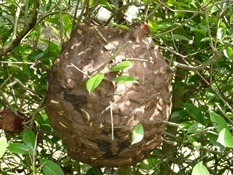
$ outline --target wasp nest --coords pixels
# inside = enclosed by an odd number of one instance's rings
[[[50,119],[52,125],[58,132],[65,145],[67,146],[69,156],[75,160],[90,164],[95,167],[116,167],[129,165],[133,165],[141,160],[156,147],[162,142],[162,134],[164,130],[164,126],[163,121],[168,119],[171,107],[170,74],[169,68],[161,54],[146,31],[141,27],[136,28],[132,26],[130,30],[125,30],[117,28],[110,28],[90,26],[79,24],[72,33],[70,41],[59,55],[49,73],[48,78],[49,87],[47,92],[46,105],[46,111]],[[86,83],[90,76],[99,73],[104,73],[104,78],[100,84],[93,92],[89,93],[86,87]],[[142,124],[144,131],[144,138],[139,142],[132,145],[132,133],[134,129],[138,124]],[[108,70],[113,66],[123,61],[130,61],[132,66],[117,72],[112,72]],[[122,75],[129,75],[135,78],[138,82],[112,82],[112,79]]]

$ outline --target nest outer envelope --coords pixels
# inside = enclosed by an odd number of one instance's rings
[[[171,84],[169,68],[157,47],[142,29],[133,27],[128,31],[117,28],[91,27],[80,23],[73,31],[70,40],[64,49],[58,56],[48,75],[48,88],[45,107],[53,128],[58,130],[59,135],[67,147],[69,156],[74,159],[91,165],[95,167],[116,167],[133,165],[140,161],[162,142],[162,135],[165,126],[162,122],[169,118],[171,106]],[[86,88],[87,76],[99,72],[105,73],[104,79],[94,91],[89,94]],[[142,124],[144,131],[144,135],[143,140],[131,146],[133,130],[137,124]],[[139,83],[114,83],[110,80],[121,75],[129,75],[135,77]],[[134,64],[122,71],[116,72],[110,72],[109,70],[112,66],[128,59]]]

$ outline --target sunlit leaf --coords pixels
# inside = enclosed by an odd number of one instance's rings
[[[200,149],[201,145],[201,143],[197,141],[192,137],[191,136],[187,136],[189,142],[198,150]]]
[[[14,143],[10,144],[7,148],[10,152],[17,154],[25,154],[23,155],[28,154],[29,147],[21,143]]]
[[[30,130],[25,130],[23,134],[23,138],[25,145],[26,145],[33,150],[34,148],[36,138],[34,132]]]
[[[164,29],[168,28],[172,26],[172,23],[170,22],[162,22],[158,24],[158,28],[160,29]]]
[[[132,144],[131,142],[132,145],[139,142],[143,139],[144,135],[144,130],[142,124],[138,124],[134,129],[132,135]]]
[[[101,82],[104,77],[104,74],[98,74],[94,75],[88,79],[87,84],[86,82],[86,87],[89,93],[93,91],[94,89],[98,87],[98,86]]]
[[[221,144],[217,142],[217,141],[219,134],[217,132],[209,131],[208,130],[207,135],[209,140],[212,145],[220,148],[220,150],[223,150],[225,147]]]
[[[203,162],[198,162],[200,163],[197,163],[194,167],[192,171],[192,174],[190,175],[210,175],[209,171],[208,170],[202,163]]]
[[[42,168],[43,173],[46,175],[64,175],[64,173],[60,167],[55,163],[54,162],[47,159],[41,159],[40,162],[41,165],[44,164]]]
[[[0,139],[0,158],[3,156],[7,148],[7,144],[8,146],[7,141],[6,137],[3,137],[3,135]]]
[[[114,66],[109,70],[114,71],[119,71],[131,66],[132,64],[132,62],[128,61],[122,61],[122,62]]]
[[[130,76],[120,76],[115,78],[111,81],[116,82],[126,82],[124,83],[128,82],[132,82],[137,83],[137,81],[134,77]]]
[[[188,129],[187,133],[195,133],[200,132],[205,130],[205,126],[199,123],[195,123],[191,125]]]
[[[125,25],[122,24],[112,23],[112,25],[125,30],[129,31],[129,27]]]
[[[223,28],[218,28],[217,33],[217,39],[222,40],[226,33],[226,30]]]
[[[205,42],[210,41],[210,39],[210,37],[205,37],[203,38],[202,38],[200,42]],[[211,38],[213,41],[214,39],[215,38]]]
[[[148,21],[148,26],[150,29],[151,33],[153,33],[157,31],[158,29],[158,24],[155,22],[151,20]]]
[[[233,137],[229,130],[225,128],[224,128],[220,131],[217,141],[218,142],[224,146],[226,147],[233,148]]]
[[[229,60],[233,60],[233,51],[232,47],[228,47],[230,46],[226,47],[227,48],[223,50],[223,52],[226,58],[231,59]]]
[[[224,128],[229,129],[226,121],[219,115],[213,111],[210,110],[210,112],[209,110],[210,118],[213,124],[217,129],[218,133],[219,132]]]

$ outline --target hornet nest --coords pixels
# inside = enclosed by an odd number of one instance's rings
[[[147,31],[142,27],[132,27],[128,30],[117,28],[113,28],[90,26],[84,24],[80,24],[72,31],[71,38],[66,46],[56,59],[48,75],[48,88],[46,100],[46,111],[50,119],[52,127],[58,130],[59,135],[67,147],[69,156],[74,159],[91,165],[94,167],[118,167],[122,166],[133,165],[140,161],[163,141],[162,136],[165,127],[163,121],[169,118],[171,106],[171,74],[170,70],[158,48],[153,42]],[[87,92],[86,83],[90,76],[97,73],[104,73],[104,78],[97,88],[92,92]],[[134,129],[138,124],[142,124],[144,131],[144,138],[139,142],[132,145],[132,133]],[[125,69],[115,72],[108,71],[113,66],[123,61],[130,61],[133,65]],[[129,75],[135,78],[138,82],[112,82],[112,79],[122,75]]]

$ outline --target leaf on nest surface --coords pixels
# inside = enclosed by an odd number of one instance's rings
[[[144,135],[144,130],[142,124],[138,124],[134,129],[132,135],[132,141],[131,145],[132,145],[139,142],[143,139]]]
[[[122,61],[122,62],[112,67],[110,70],[114,72],[115,71],[119,71],[131,66],[132,64],[132,62],[128,61]]]
[[[98,87],[98,86],[101,82],[104,77],[104,74],[100,73],[102,74],[96,74],[90,77],[87,82],[86,85],[86,87],[89,93],[91,93],[94,89]]]
[[[130,76],[118,76],[120,77],[116,77],[111,81],[116,82],[124,82],[122,83],[126,82],[124,83],[129,82],[138,83],[138,82],[134,77]]]

